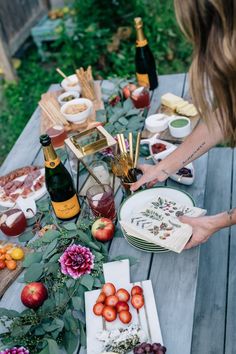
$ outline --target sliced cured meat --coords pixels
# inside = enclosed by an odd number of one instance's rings
[[[39,181],[37,181],[34,185],[33,187],[35,191],[39,190],[42,186],[43,183]]]
[[[24,187],[27,188],[31,188],[33,184],[33,182],[36,178],[40,176],[41,173],[40,170],[35,170],[37,171],[34,171],[27,175],[27,176],[24,181]]]
[[[44,183],[45,181],[45,176],[43,175],[41,176],[40,177],[38,180],[40,183]]]
[[[12,181],[7,183],[3,188],[6,194],[6,195],[10,195],[10,194],[15,192],[17,189],[22,187],[24,183],[23,181],[19,181],[15,180],[17,181]]]
[[[39,167],[35,166],[27,166],[25,167],[19,168],[11,172],[4,176],[1,176],[0,179],[0,187],[2,187],[6,185],[7,183],[12,181],[17,178],[39,169]]]
[[[20,194],[21,193],[14,193],[10,195],[10,199],[14,202],[16,201]]]
[[[23,192],[21,194],[22,197],[26,198],[28,195],[29,197],[29,193],[30,194],[33,192],[31,188],[26,188],[28,187],[24,188]]]

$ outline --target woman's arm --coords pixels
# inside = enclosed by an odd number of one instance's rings
[[[179,218],[180,221],[189,225],[192,226],[193,233],[191,238],[185,247],[185,249],[189,249],[198,245],[206,242],[209,238],[211,236],[216,232],[223,228],[231,226],[236,224],[236,209],[231,209],[230,211],[221,213],[211,216],[198,217],[196,218],[191,217],[183,216]]]
[[[212,118],[214,123],[209,130],[208,126],[205,123],[201,121],[198,125],[193,131],[186,139],[177,149],[158,164],[154,166],[150,165],[142,165],[138,167],[143,171],[143,176],[137,182],[132,185],[131,190],[134,191],[138,189],[142,185],[149,182],[161,182],[167,179],[170,175],[174,173],[184,166],[191,162],[206,152],[212,147],[218,143],[223,140],[223,135],[221,130],[214,116]]]

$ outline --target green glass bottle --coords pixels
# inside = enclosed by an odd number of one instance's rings
[[[62,163],[56,153],[51,143],[51,138],[46,134],[40,136],[40,143],[42,144],[45,162],[45,177],[46,187],[50,196],[53,209],[55,213],[56,217],[62,220],[69,220],[79,215],[80,211],[80,206],[78,198],[76,193],[74,187],[71,175]]]
[[[136,73],[137,79],[139,86],[143,86],[148,87],[153,91],[158,85],[158,79],[156,71],[156,67],[154,57],[151,51],[146,38],[143,31],[143,22],[141,16],[134,19],[137,36],[136,45],[136,53],[135,57]]]

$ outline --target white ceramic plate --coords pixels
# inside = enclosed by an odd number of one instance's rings
[[[23,199],[27,202],[27,200],[28,198],[35,201],[39,199],[44,196],[46,192],[47,192],[45,183],[44,182],[42,186],[39,190],[35,191],[34,191],[27,197]],[[0,206],[4,207],[5,208],[9,208],[13,206],[14,206],[15,202],[9,201],[4,201],[0,199]],[[34,182],[43,175],[45,174],[45,170],[43,167],[41,170],[40,168],[41,174]],[[23,181],[26,177],[26,175],[20,177],[15,179],[16,180]],[[16,202],[17,204],[17,199]]]
[[[155,192],[158,196],[170,199],[180,204],[188,206],[195,206],[194,201],[190,195],[185,192],[172,188],[171,187],[161,187],[156,187],[137,192],[131,196],[126,199],[121,205],[118,214],[118,220],[124,220],[128,219],[135,209],[140,209],[140,205],[145,204],[153,199],[153,196]],[[137,239],[134,237],[127,234],[121,226],[124,237],[130,245],[142,251],[150,252],[155,253],[164,252],[168,252],[169,250],[153,244],[144,240]]]

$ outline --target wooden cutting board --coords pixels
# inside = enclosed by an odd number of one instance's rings
[[[23,266],[23,260],[21,261],[17,261],[17,268],[14,270],[9,270],[6,268],[0,270],[0,298],[1,298],[10,285],[14,282],[24,269]],[[25,254],[25,255],[31,251],[28,248],[19,246],[22,248]],[[9,243],[13,243],[11,242],[6,242],[0,241],[0,245],[6,244]]]

